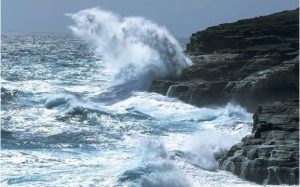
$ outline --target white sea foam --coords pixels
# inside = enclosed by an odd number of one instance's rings
[[[75,24],[70,27],[74,34],[86,41],[94,47],[97,55],[101,56],[103,61],[107,63],[107,66],[114,76],[114,83],[125,83],[135,81],[136,87],[147,88],[153,79],[169,77],[178,77],[184,69],[192,64],[191,60],[185,56],[182,49],[176,40],[167,30],[167,29],[141,17],[126,17],[122,18],[110,12],[102,10],[98,8],[93,8],[80,11],[74,14],[66,14],[74,20]]]
[[[76,23],[74,27],[78,35],[94,45],[99,56],[103,49],[103,62],[98,62],[98,58],[90,58],[90,53],[85,52],[85,48],[65,39],[38,37],[29,37],[27,42],[51,43],[46,52],[38,47],[33,48],[28,45],[20,45],[29,51],[35,51],[35,55],[26,55],[29,63],[6,63],[5,70],[4,94],[8,95],[3,105],[2,146],[3,168],[1,185],[26,186],[60,186],[67,183],[71,186],[207,186],[256,186],[229,173],[215,170],[215,154],[233,144],[246,134],[250,134],[252,118],[250,114],[240,107],[232,104],[217,108],[199,108],[182,102],[175,98],[170,98],[154,93],[141,92],[133,84],[146,82],[159,77],[179,75],[183,68],[190,64],[171,36],[165,30],[142,18],[122,18],[97,9],[91,9],[72,15]],[[116,86],[110,84],[108,72],[103,63],[107,63],[109,69],[114,72],[115,78],[124,84]],[[15,61],[19,45],[14,45],[9,42],[5,48],[13,50],[11,58]],[[41,68],[46,71],[32,76],[32,70]],[[23,61],[23,53],[18,54],[19,62]],[[140,71],[126,72],[131,71],[129,67]],[[56,53],[47,55],[47,51]],[[92,14],[92,18],[88,18],[88,14]],[[106,29],[104,33],[99,27]],[[65,42],[68,44],[61,46],[60,44]],[[21,37],[22,41],[28,37]],[[68,56],[74,52],[75,56]],[[17,39],[12,41],[21,42]]]
[[[233,145],[239,142],[241,137],[236,135],[234,136],[227,134],[223,134],[210,131],[201,131],[192,136],[188,138],[184,144],[183,149],[186,153],[190,156],[186,158],[188,162],[197,166],[203,169],[211,171],[216,171],[218,167],[217,160],[219,156],[220,155],[221,155]]]

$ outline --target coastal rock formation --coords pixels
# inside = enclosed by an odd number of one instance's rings
[[[193,62],[193,65],[185,70],[181,78],[176,80],[154,80],[150,90],[156,92],[173,97],[176,97],[184,101],[197,106],[214,105],[224,104],[230,101],[235,101],[253,111],[258,104],[266,103],[281,100],[298,98],[299,90],[299,56],[299,22],[299,9],[290,11],[286,11],[266,16],[263,16],[207,28],[206,30],[195,33],[190,37],[190,42],[186,48],[186,52]]]
[[[262,184],[299,184],[299,104],[297,100],[294,101],[278,102],[257,107],[254,117],[254,122],[252,132],[252,134],[243,138],[241,143],[234,145],[219,161],[220,169],[226,170],[232,172],[242,178]]]
[[[172,97],[175,97],[183,101],[197,106],[220,105],[233,101],[239,103],[250,111],[255,111],[253,129],[252,134],[243,138],[241,143],[235,145],[218,161],[220,169],[230,171],[242,178],[262,184],[299,184],[299,107],[298,103],[299,91],[299,9],[268,15],[207,28],[206,30],[192,34],[190,41],[186,48],[186,52],[193,62],[193,65],[184,71],[182,77],[176,80],[153,80],[150,90]]]

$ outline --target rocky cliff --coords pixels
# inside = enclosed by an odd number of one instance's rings
[[[154,80],[150,90],[156,92],[178,98],[186,102],[199,106],[224,104],[230,101],[234,101],[246,107],[252,112],[258,104],[267,103],[273,101],[298,98],[299,88],[299,57],[298,59],[299,51],[299,9],[290,11],[286,11],[266,16],[263,16],[207,28],[206,30],[195,33],[190,37],[190,42],[186,48],[186,52],[193,62],[193,65],[185,70],[181,78],[177,80]]]
[[[176,97],[188,103],[198,106],[221,105],[231,101],[237,102],[255,113],[252,134],[243,138],[241,143],[234,145],[219,161],[220,169],[230,171],[242,178],[262,184],[299,184],[299,78],[299,9],[286,11],[266,16],[263,16],[208,28],[203,31],[192,34],[190,41],[186,48],[186,52],[193,62],[193,65],[185,70],[181,78],[176,80],[154,80],[150,90],[172,97]]]
[[[263,105],[258,107],[254,115],[254,122],[252,132],[252,134],[243,138],[241,143],[235,145],[229,150],[225,156],[218,161],[221,169],[229,171],[243,178],[262,184],[299,184],[299,104],[297,100],[292,101],[282,102],[277,102],[270,104]]]

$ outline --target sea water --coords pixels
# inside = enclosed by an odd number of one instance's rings
[[[225,106],[211,108],[203,107],[199,108],[159,94],[147,92],[152,80],[162,78],[178,78],[184,69],[192,64],[175,38],[163,27],[143,18],[137,17],[128,17],[122,18],[110,12],[95,8],[68,15],[75,22],[70,28],[74,35],[54,34],[26,34],[2,33],[2,72],[1,105],[1,185],[6,186],[153,186],[161,187],[210,186],[255,186],[227,172],[218,170],[215,155],[223,152],[240,141],[243,136],[250,134],[252,126],[252,115],[240,106],[229,103]]]

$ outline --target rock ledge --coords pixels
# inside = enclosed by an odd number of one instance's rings
[[[242,139],[242,142],[235,145],[218,161],[219,163],[220,169],[229,171],[237,175],[242,178],[262,184],[299,184],[299,104],[298,100],[293,100],[295,101],[277,102],[271,104],[259,106],[253,116],[254,120],[252,134],[247,136]]]

